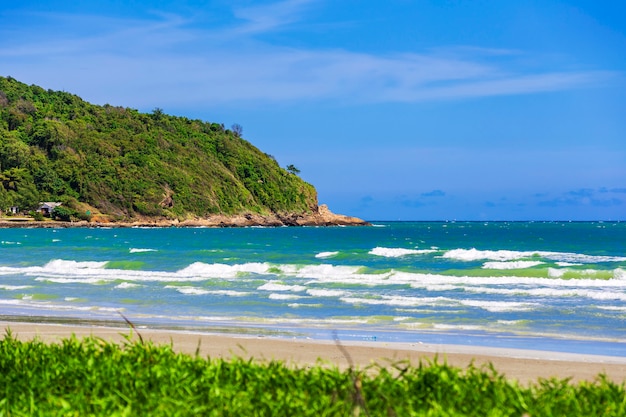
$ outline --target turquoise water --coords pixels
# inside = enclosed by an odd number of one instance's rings
[[[56,322],[96,322],[125,324],[120,313],[139,326],[324,339],[331,339],[335,331],[341,339],[441,343],[538,349],[626,356],[626,222],[387,222],[368,227],[239,228],[235,229],[184,228],[0,229],[0,316],[5,319]]]

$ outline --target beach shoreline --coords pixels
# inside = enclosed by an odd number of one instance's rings
[[[160,216],[151,217],[141,216],[124,220],[113,220],[109,217],[101,216],[94,216],[91,220],[61,221],[49,219],[38,221],[30,217],[0,217],[0,228],[96,228],[100,227],[115,228],[187,227],[206,227],[210,228],[229,227],[251,227],[255,226],[270,227],[293,226],[370,226],[369,222],[355,217],[333,213],[324,203],[313,209],[310,213],[272,213],[268,214],[246,213],[229,215],[223,214],[216,214],[204,217],[195,217],[182,220],[176,219],[170,219]]]
[[[92,336],[111,342],[120,343],[138,339],[138,333],[145,341],[149,340],[156,344],[169,344],[177,352],[205,357],[228,359],[234,357],[264,361],[276,360],[298,367],[306,367],[318,364],[338,367],[344,370],[352,365],[357,368],[362,369],[374,364],[387,367],[400,362],[408,362],[415,366],[435,361],[464,369],[471,364],[479,368],[493,365],[497,372],[505,375],[506,379],[515,380],[522,384],[534,383],[541,379],[557,378],[562,379],[568,378],[573,382],[586,381],[593,382],[601,374],[619,384],[626,382],[626,358],[609,356],[475,346],[365,341],[339,341],[295,339],[248,335],[207,333],[195,331],[168,330],[141,328],[132,331],[128,328],[83,325],[45,324],[14,321],[0,321],[5,336],[9,328],[13,336],[23,341],[37,339],[47,343],[57,343],[74,335],[79,339]]]

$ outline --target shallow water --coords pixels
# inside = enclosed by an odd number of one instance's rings
[[[522,348],[626,356],[626,222],[389,222],[370,227],[209,229],[205,228],[91,229],[0,229],[0,314],[5,318],[44,321],[103,321],[124,323],[120,313],[138,325],[213,331],[331,339],[335,331],[340,339],[440,343]]]

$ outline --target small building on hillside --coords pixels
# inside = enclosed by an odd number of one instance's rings
[[[62,203],[60,202],[45,202],[41,203],[37,211],[41,213],[45,216],[50,216],[55,208],[62,205]]]

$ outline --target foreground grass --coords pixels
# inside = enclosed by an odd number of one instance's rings
[[[624,384],[617,385],[600,374],[595,382],[571,383],[567,380],[540,380],[526,387],[507,380],[493,368],[476,368],[458,369],[436,361],[415,366],[399,363],[391,367],[371,367],[360,371],[353,369],[342,371],[324,366],[297,369],[276,361],[263,363],[235,358],[229,360],[205,358],[173,352],[171,346],[129,341],[121,345],[96,338],[69,338],[56,345],[37,341],[21,342],[8,332],[0,342],[0,416],[312,416],[533,416],[626,416],[626,398]]]

